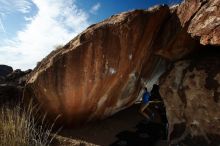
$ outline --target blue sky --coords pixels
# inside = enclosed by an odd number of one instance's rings
[[[58,45],[63,45],[91,24],[96,23],[105,19],[112,15],[125,11],[136,9],[146,9],[152,6],[160,4],[166,4],[170,5],[180,3],[182,0],[0,0],[0,64],[6,64],[11,66],[16,69],[17,68],[26,69],[35,67],[36,63],[42,59]]]

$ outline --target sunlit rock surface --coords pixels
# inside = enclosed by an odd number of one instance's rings
[[[181,22],[182,26],[187,27],[188,31],[193,37],[197,37],[200,39],[200,43],[204,45],[210,44],[213,45],[220,45],[220,1],[218,0],[185,0],[178,8],[177,14]]]

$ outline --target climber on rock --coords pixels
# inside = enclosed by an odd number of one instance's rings
[[[150,119],[150,117],[148,116],[149,115],[144,112],[147,107],[148,107],[148,103],[150,98],[150,94],[147,89],[148,88],[144,87],[144,94],[143,94],[141,106],[140,111],[141,114],[148,119]]]
[[[163,111],[163,107],[164,107],[161,96],[160,97],[159,90],[159,86],[155,84],[154,84],[150,94],[149,91],[148,93],[146,86],[145,89],[142,100],[142,104],[140,109],[140,113],[149,120],[153,120],[154,122],[161,123],[163,118],[162,119],[161,114]]]

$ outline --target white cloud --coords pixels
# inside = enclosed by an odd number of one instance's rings
[[[0,0],[0,12],[3,13],[8,13],[16,11],[23,13],[28,13],[30,11],[32,3],[31,5],[31,2],[28,0]]]
[[[96,12],[100,9],[101,5],[100,3],[97,3],[91,8],[90,13],[95,14],[96,14]]]
[[[46,56],[56,45],[61,45],[66,43],[75,36],[86,27],[89,25],[88,18],[88,14],[83,11],[76,6],[72,0],[33,0],[32,2],[35,4],[39,11],[37,13],[33,18],[29,18],[28,24],[26,26],[23,30],[18,31],[15,38],[10,40],[4,40],[4,46],[0,44],[0,63],[8,64],[16,68],[26,69],[35,67],[36,63]]]
[[[33,17],[30,17],[24,16],[25,21],[32,21],[33,19]]]
[[[4,26],[3,21],[2,23],[1,14],[0,17],[0,33],[2,31],[4,34],[6,32]]]

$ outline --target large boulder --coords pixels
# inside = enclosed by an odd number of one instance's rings
[[[160,58],[154,56],[152,46],[155,38],[159,35],[158,31],[163,24],[170,15],[170,9],[166,6],[160,6],[147,11],[143,10],[137,10],[116,15],[100,23],[91,26],[67,44],[62,48],[54,51],[45,58],[34,70],[28,82],[26,90],[26,97],[34,97],[42,106],[45,111],[52,117],[60,115],[66,124],[72,126],[92,120],[99,119],[109,116],[133,104],[136,100],[141,87],[140,83],[141,77],[149,77]]]
[[[178,62],[174,64],[170,71],[163,75],[160,85],[160,92],[165,104],[169,126],[169,139],[171,144],[175,145],[179,144],[182,145],[193,146],[197,145],[202,146],[219,146],[220,142],[220,111],[219,113],[220,105],[220,52],[217,47],[216,50],[210,47],[210,50],[203,53],[197,54],[197,56],[193,56],[188,60],[183,60]]]
[[[104,21],[93,25],[88,28],[63,47],[52,52],[44,59],[39,63],[32,73],[28,81],[25,92],[25,97],[29,98],[33,97],[42,107],[43,111],[48,113],[49,116],[54,117],[61,115],[61,119],[68,125],[72,126],[96,119],[101,119],[111,115],[133,104],[137,98],[138,93],[140,90],[142,80],[149,81],[162,72],[161,65],[167,62],[160,58],[162,57],[170,61],[175,61],[187,56],[193,52],[206,48],[200,44],[218,45],[219,31],[216,31],[219,25],[218,16],[219,9],[218,5],[219,1],[213,0],[195,0],[186,0],[179,6],[170,7],[166,6],[160,6],[152,8],[148,10],[136,10],[115,15]],[[199,25],[200,21],[207,23],[210,21],[211,24]],[[203,37],[208,33],[209,37]],[[210,10],[201,11],[206,8]],[[214,13],[213,9],[218,12]]]
[[[220,82],[219,78],[220,70],[220,56],[219,47],[214,47],[220,45],[220,0],[185,0],[177,9],[176,14],[179,19],[181,25],[193,38],[205,46],[198,45],[195,49],[187,50],[193,54],[197,54],[197,56],[187,56],[187,60],[180,61],[174,64],[161,78],[161,89],[160,91],[164,100],[167,112],[167,116],[169,124],[169,139],[171,145],[181,145],[192,146],[196,145],[205,146],[218,146],[220,143],[219,138],[220,140],[220,117],[219,112]],[[178,50],[178,48],[174,48],[173,51]],[[164,54],[163,52],[159,54]]]
[[[182,26],[186,27],[188,32],[194,37],[200,38],[199,39],[201,44],[208,45],[206,44],[215,45],[220,45],[220,1],[218,0],[185,0],[178,8],[178,9],[177,13],[179,18],[182,25]]]

